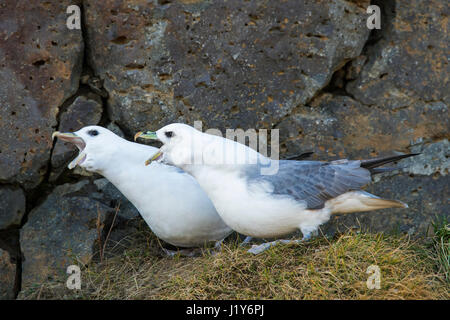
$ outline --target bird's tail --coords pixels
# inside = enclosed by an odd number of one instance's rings
[[[364,191],[349,191],[331,200],[327,201],[332,214],[359,212],[364,212],[381,209],[390,208],[408,208],[408,205],[398,200],[383,199]],[[396,155],[394,156],[377,158],[366,160],[360,160],[360,167],[364,168],[370,171],[371,174],[381,173],[398,169],[399,168],[378,168],[379,166],[402,159],[420,154],[418,153],[414,153],[412,154]]]
[[[380,198],[367,192],[363,191],[352,191],[341,195],[333,199],[328,201],[330,209],[332,214],[344,213],[363,212],[371,211],[380,209],[391,208],[408,208],[407,204],[397,200],[386,199]]]

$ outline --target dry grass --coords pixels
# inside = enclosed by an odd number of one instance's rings
[[[322,238],[300,245],[279,245],[257,256],[247,253],[245,248],[238,247],[236,243],[228,243],[223,246],[222,252],[216,255],[205,254],[195,258],[178,257],[170,258],[162,257],[155,254],[158,250],[154,236],[148,231],[137,235],[127,250],[118,256],[106,259],[101,263],[93,264],[83,269],[82,275],[82,290],[74,292],[64,288],[65,279],[60,282],[48,283],[25,291],[20,298],[36,299],[38,297],[44,299],[60,298],[79,299],[449,299],[449,283],[445,279],[445,272],[436,265],[439,261],[433,248],[424,242],[414,241],[404,236],[386,236],[382,234],[360,234],[349,232],[340,235],[331,240]],[[366,283],[369,276],[366,271],[370,265],[378,265],[381,270],[381,289],[368,289]]]
[[[435,259],[435,264],[438,266],[439,272],[443,273],[447,282],[450,283],[450,222],[446,216],[437,217],[432,224],[433,230],[433,235],[430,246],[432,250],[430,250],[429,255],[434,261]]]

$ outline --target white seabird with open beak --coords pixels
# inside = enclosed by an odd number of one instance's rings
[[[89,171],[100,173],[119,189],[125,197],[133,203],[156,236],[173,245],[181,247],[200,247],[209,242],[221,241],[232,232],[219,216],[210,200],[193,177],[177,168],[156,162],[149,166],[143,165],[149,154],[156,153],[157,148],[127,141],[105,128],[98,126],[87,126],[75,132],[54,132],[52,138],[56,138],[72,143],[78,147],[79,155],[67,166],[71,169],[78,165]]]
[[[386,208],[406,208],[407,205],[399,201],[380,198],[359,189],[371,181],[371,174],[385,171],[390,169],[375,167],[413,155],[404,155],[368,160],[340,160],[328,162],[314,161],[274,160],[267,158],[245,145],[217,136],[203,133],[190,126],[183,124],[170,124],[155,132],[138,132],[134,138],[158,139],[165,145],[145,163],[152,163],[156,160],[176,166],[193,175],[208,195],[225,223],[238,232],[251,237],[264,238],[279,237],[300,229],[304,239],[309,239],[312,233],[316,233],[320,225],[328,221],[332,214],[369,211]],[[257,254],[276,242],[253,247],[250,252]]]

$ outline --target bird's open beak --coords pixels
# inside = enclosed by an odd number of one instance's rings
[[[62,132],[57,131],[52,134],[52,140],[56,139],[54,138],[59,138],[64,141],[71,142],[72,142],[73,139],[79,138],[75,133],[69,132],[62,133]]]
[[[155,140],[159,140],[156,134],[156,132],[148,131],[146,132],[140,132],[136,133],[134,137],[134,141],[135,141],[139,138]]]
[[[76,165],[81,164],[86,158],[86,154],[84,151],[86,144],[84,140],[80,137],[74,133],[70,132],[66,132],[62,133],[62,132],[57,131],[52,134],[52,139],[53,141],[56,137],[66,142],[69,142],[73,144],[78,148],[80,152],[78,156],[71,162],[69,163],[68,167],[69,169],[73,169]]]

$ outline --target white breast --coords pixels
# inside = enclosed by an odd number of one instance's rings
[[[102,174],[117,187],[135,206],[154,233],[162,239],[174,245],[186,247],[203,245],[205,242],[221,240],[231,232],[230,228],[226,225],[217,213],[212,203],[193,177],[185,173],[181,173],[176,168],[155,162],[148,166],[144,165],[145,160],[157,149],[128,142],[132,145],[127,147],[127,151],[121,159],[117,159],[116,165]],[[130,151],[130,147],[136,148]]]
[[[262,238],[277,237],[290,233],[304,225],[316,227],[329,219],[330,214],[329,210],[306,210],[305,205],[286,197],[272,195],[266,186],[262,185],[252,185],[250,189],[245,179],[239,176],[237,171],[224,171],[211,169],[206,166],[190,167],[191,172],[194,176],[213,202],[219,214],[225,222],[230,227],[240,233],[254,237]]]

